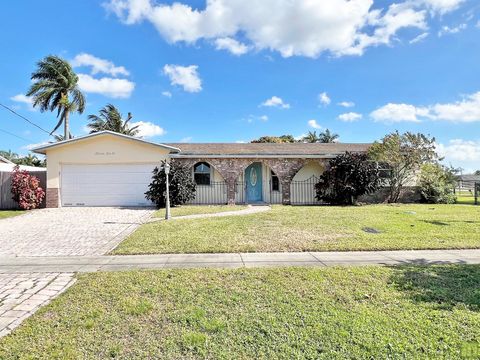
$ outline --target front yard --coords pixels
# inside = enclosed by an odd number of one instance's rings
[[[64,294],[36,313],[10,335],[0,340],[0,358],[77,359],[133,358],[192,359],[200,358],[221,359],[281,359],[304,358],[313,359],[378,358],[460,358],[462,351],[477,349],[480,336],[480,296],[478,286],[480,266],[448,265],[444,266],[418,267],[300,268],[221,270],[183,270],[101,273],[81,275],[77,283]]]
[[[171,215],[175,217],[178,216],[184,216],[202,214],[210,214],[222,212],[233,211],[241,210],[247,208],[247,206],[237,205],[202,205],[204,206],[196,205],[187,205],[185,206],[171,207]],[[158,217],[160,218],[165,217],[165,210],[164,208],[155,212],[154,217]]]
[[[143,225],[114,250],[114,254],[185,253],[249,252],[361,250],[480,248],[480,207],[463,205],[412,205],[374,205],[354,207],[296,207],[274,206],[271,211],[251,215],[231,217],[165,221]]]
[[[0,210],[0,219],[16,216],[25,213],[25,211],[17,210]]]

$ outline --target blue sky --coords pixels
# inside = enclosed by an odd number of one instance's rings
[[[469,170],[480,169],[480,5],[475,0],[397,0],[396,4],[390,1],[354,0],[264,0],[260,3],[241,0],[150,1],[146,0],[77,1],[73,2],[16,0],[5,5],[0,15],[1,74],[0,101],[48,130],[55,126],[55,114],[39,112],[31,108],[25,96],[36,61],[49,54],[56,54],[70,60],[79,75],[88,103],[85,114],[72,116],[72,132],[76,137],[85,134],[86,118],[108,103],[114,103],[123,113],[132,112],[134,122],[140,122],[144,136],[156,142],[224,142],[247,141],[263,135],[292,134],[299,137],[310,130],[329,129],[339,134],[341,142],[371,142],[394,130],[424,132],[436,137],[440,151],[449,163]],[[0,148],[26,154],[29,146],[49,141],[48,135],[0,107]]]

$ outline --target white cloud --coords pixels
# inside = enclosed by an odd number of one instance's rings
[[[440,121],[448,121],[456,123],[465,122],[463,123],[480,122],[480,90],[479,92],[466,96],[462,100],[451,103],[439,103],[424,107],[419,107],[407,104],[396,104],[390,103],[377,109],[371,113],[371,117],[376,121],[390,123],[409,121],[418,122],[423,118]]]
[[[318,124],[316,120],[314,119],[310,120],[309,119],[308,124],[309,126],[315,129],[322,129],[322,126]]]
[[[420,2],[422,2],[431,10],[438,13],[443,14],[454,10],[458,8],[460,4],[464,2],[464,0],[424,0]]]
[[[338,116],[338,119],[345,122],[354,122],[359,120],[362,118],[362,114],[357,113],[353,112],[347,112],[349,113],[345,113]]]
[[[219,50],[227,50],[233,54],[238,56],[246,53],[249,51],[249,47],[246,45],[232,38],[226,37],[224,38],[219,38],[215,40],[216,49]]]
[[[94,75],[100,73],[104,73],[116,77],[119,75],[129,76],[129,72],[122,66],[117,66],[111,61],[99,58],[87,53],[80,53],[71,61],[72,67],[81,67],[85,66],[87,67],[91,67],[91,74]]]
[[[87,74],[78,74],[79,79],[78,84],[79,88],[83,91],[89,93],[94,93],[103,95],[107,97],[116,98],[128,98],[132,94],[136,84],[126,79],[121,79],[106,77],[101,78],[97,79]]]
[[[438,31],[438,36],[441,37],[447,34],[454,34],[458,33],[463,30],[467,28],[467,24],[463,23],[455,27],[443,26],[439,32]]]
[[[339,103],[338,104],[338,105],[346,108],[350,108],[355,106],[355,103],[353,102],[347,101],[343,101]]]
[[[464,168],[466,172],[471,172],[480,169],[480,141],[469,141],[461,139],[452,139],[447,144],[437,143],[436,145],[438,154],[446,159],[443,161],[447,164],[451,164],[455,167],[460,167]]]
[[[368,47],[391,44],[401,29],[408,28],[427,29],[428,11],[433,15],[446,13],[457,8],[462,0],[406,0],[400,3],[394,3],[384,8],[373,8],[374,0],[331,0],[327,1],[299,0],[263,0],[252,6],[251,2],[243,0],[207,0],[204,9],[195,8],[181,2],[175,2],[171,4],[157,3],[151,0],[109,0],[105,7],[115,14],[124,23],[130,25],[148,21],[153,24],[162,37],[171,43],[182,42],[193,44],[202,39],[213,40],[229,38],[234,39],[240,35],[248,44],[244,45],[261,50],[270,50],[279,52],[283,57],[298,56],[316,57],[326,52],[335,56],[352,55],[361,55]]]
[[[331,99],[330,98],[326,92],[323,92],[319,94],[318,97],[319,100],[322,105],[327,106],[331,103]]]
[[[478,20],[475,26],[475,27],[480,28],[480,20]]]
[[[263,115],[259,117],[259,119],[265,122],[269,120],[267,119],[269,119],[267,115]]]
[[[426,39],[429,35],[429,33],[428,32],[424,32],[411,40],[408,42],[411,44],[419,43]]]
[[[273,96],[269,99],[268,99],[261,104],[261,106],[270,107],[276,107],[284,109],[288,109],[290,108],[290,104],[284,102],[282,98],[275,96]]]
[[[446,103],[444,104],[438,103],[430,107],[430,116],[432,119],[439,120],[457,122],[476,122],[480,121],[480,90],[479,92],[466,96],[463,100],[452,103]]]
[[[9,99],[11,100],[18,103],[22,103],[27,105],[28,110],[33,111],[35,110],[33,106],[33,101],[31,97],[28,97],[23,94],[18,94],[14,96]]]
[[[183,87],[184,91],[191,92],[200,92],[202,89],[202,82],[197,72],[198,66],[194,65],[187,66],[173,65],[165,65],[163,69],[164,74],[168,76],[172,85],[178,85]]]
[[[21,147],[22,150],[31,150],[38,147],[44,146],[50,144],[50,142],[48,141],[44,141],[42,142],[29,144]]]
[[[139,122],[135,122],[131,123],[131,127],[138,126],[138,130],[139,130],[138,136],[148,138],[146,137],[151,137],[163,135],[167,132],[163,129],[163,128],[153,123],[149,122],[137,121]]]
[[[180,140],[180,143],[186,143],[191,142],[193,138],[192,136],[187,136],[189,137],[185,137]]]
[[[166,97],[170,98],[172,97],[172,93],[169,91],[163,91],[161,94]]]
[[[428,110],[423,108],[418,108],[412,105],[404,104],[398,104],[390,103],[377,109],[369,115],[377,122],[391,123],[404,122],[420,122],[418,116],[424,116],[428,114]]]

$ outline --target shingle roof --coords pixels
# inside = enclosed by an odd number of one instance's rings
[[[458,179],[463,181],[480,182],[480,175],[468,174],[464,175],[458,175],[457,177]]]
[[[168,143],[166,145],[181,149],[178,157],[187,156],[213,156],[217,155],[222,156],[263,156],[267,155],[280,156],[284,155],[291,156],[326,156],[339,154],[347,151],[352,152],[366,152],[371,144],[325,143]]]

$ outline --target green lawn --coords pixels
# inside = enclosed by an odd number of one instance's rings
[[[480,266],[450,265],[425,267],[296,268],[223,270],[171,270],[100,273],[81,275],[77,283],[65,293],[40,310],[10,335],[0,340],[0,359],[102,359],[111,358],[134,359],[338,359],[406,359],[460,358],[461,352],[476,347],[480,338]]]
[[[464,248],[480,248],[480,207],[460,205],[375,205],[355,207],[296,207],[274,206],[272,211],[243,216],[184,220],[144,224],[113,251],[117,254],[238,252],[343,250],[427,249]],[[381,233],[374,234],[365,232],[363,228],[373,228]]]
[[[201,214],[209,214],[222,212],[231,211],[241,210],[247,208],[247,206],[235,205],[212,205],[208,206],[192,205],[183,205],[185,206],[173,207],[171,209],[171,215],[175,217],[176,216],[181,216]],[[161,209],[154,213],[153,217],[165,217],[165,209]]]
[[[466,191],[456,192],[457,202],[456,200],[457,204],[472,205],[474,205],[475,201],[475,198],[473,192]]]
[[[15,210],[0,210],[0,219],[16,216],[21,214],[25,213],[25,211]]]

